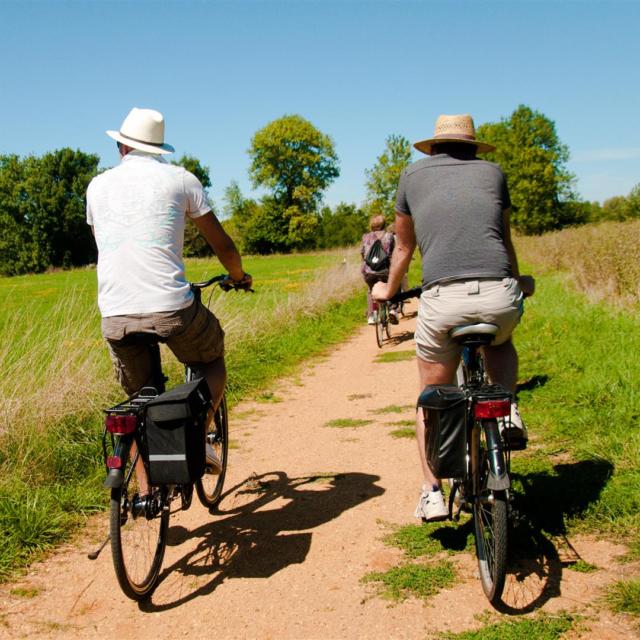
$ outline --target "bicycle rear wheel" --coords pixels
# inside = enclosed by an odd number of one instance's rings
[[[213,474],[207,471],[196,483],[196,490],[201,503],[209,509],[216,507],[220,501],[226,473],[228,457],[228,417],[226,399],[224,395],[218,408],[209,422],[206,435],[206,442],[213,448],[221,463],[221,469],[219,474]]]
[[[379,302],[378,307],[376,314],[376,339],[378,347],[381,348],[383,344],[384,338],[384,333],[388,323],[387,312],[387,308],[385,304]]]
[[[482,425],[478,423],[474,427],[473,432],[476,467],[474,474],[475,494],[473,502],[473,516],[476,552],[483,591],[490,602],[494,605],[500,600],[504,586],[507,564],[507,506],[505,492],[488,489],[489,465],[484,427],[498,429],[494,419],[487,422],[493,424]]]
[[[143,600],[151,594],[157,583],[166,547],[169,518],[169,509],[163,509],[158,489],[152,490],[151,494],[144,499],[140,499],[138,482],[134,468],[139,454],[137,453],[126,463],[124,484],[119,488],[113,488],[111,492],[110,511],[110,531],[112,555],[115,572],[122,591],[130,598],[136,600]]]
[[[391,324],[389,321],[390,309],[389,305],[385,302],[385,318],[386,316],[385,330],[387,338],[390,339],[391,337]]]

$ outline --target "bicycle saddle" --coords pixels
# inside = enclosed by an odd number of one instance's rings
[[[487,345],[492,342],[499,329],[497,325],[490,323],[476,323],[478,324],[462,325],[454,328],[449,331],[450,337],[462,345],[470,344]]]

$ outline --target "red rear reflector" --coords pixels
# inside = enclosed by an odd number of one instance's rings
[[[509,399],[504,399],[502,400],[484,400],[476,402],[474,409],[474,416],[479,419],[496,418],[510,415],[510,411],[511,403]]]
[[[107,461],[107,467],[110,469],[120,469],[122,466],[122,461],[120,457],[118,456],[108,456]]]
[[[135,430],[137,422],[137,417],[133,415],[108,415],[105,419],[105,425],[108,432],[117,435],[125,435],[131,433]]]

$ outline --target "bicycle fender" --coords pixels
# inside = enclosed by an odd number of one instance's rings
[[[483,424],[486,438],[488,451],[489,475],[487,482],[487,487],[492,490],[499,491],[510,489],[510,479],[506,469],[499,433],[498,426],[495,421],[488,421]]]
[[[109,469],[108,474],[103,484],[103,488],[119,488],[123,485],[124,479],[124,473],[122,469],[115,469]]]

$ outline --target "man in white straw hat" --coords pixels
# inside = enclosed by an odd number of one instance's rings
[[[119,165],[95,177],[87,189],[87,223],[92,226],[98,248],[98,303],[102,317],[102,332],[106,339],[119,381],[128,394],[132,394],[150,382],[152,363],[146,345],[132,344],[126,337],[132,333],[151,333],[161,336],[181,362],[199,366],[207,379],[213,398],[219,401],[223,392],[226,375],[224,360],[224,334],[216,317],[201,303],[197,303],[186,279],[182,255],[186,217],[191,219],[228,272],[232,283],[241,288],[251,288],[251,277],[244,272],[240,254],[212,211],[199,179],[183,168],[165,162],[162,156],[175,150],[164,141],[164,118],[160,112],[150,109],[132,108],[118,131],[106,131],[117,142],[121,160]]]
[[[411,164],[401,175],[396,200],[396,246],[392,259],[388,281],[374,285],[373,294],[378,301],[388,299],[396,292],[417,244],[421,252],[423,286],[415,335],[420,391],[427,385],[452,384],[460,357],[460,348],[449,336],[449,330],[458,325],[482,322],[498,324],[499,330],[492,345],[484,349],[486,368],[491,379],[515,393],[518,357],[510,336],[523,312],[523,294],[533,294],[533,277],[520,275],[515,250],[511,241],[509,217],[511,203],[505,178],[499,166],[476,157],[477,153],[493,151],[496,147],[476,139],[473,121],[470,115],[442,115],[436,120],[434,137],[414,143],[415,148],[430,156]],[[439,482],[428,466],[425,453],[426,426],[419,411],[416,430],[423,476],[422,492],[415,512],[416,517],[429,521],[445,519],[448,514]],[[511,427],[505,435],[514,449],[526,447],[527,433],[515,403],[511,417]]]

